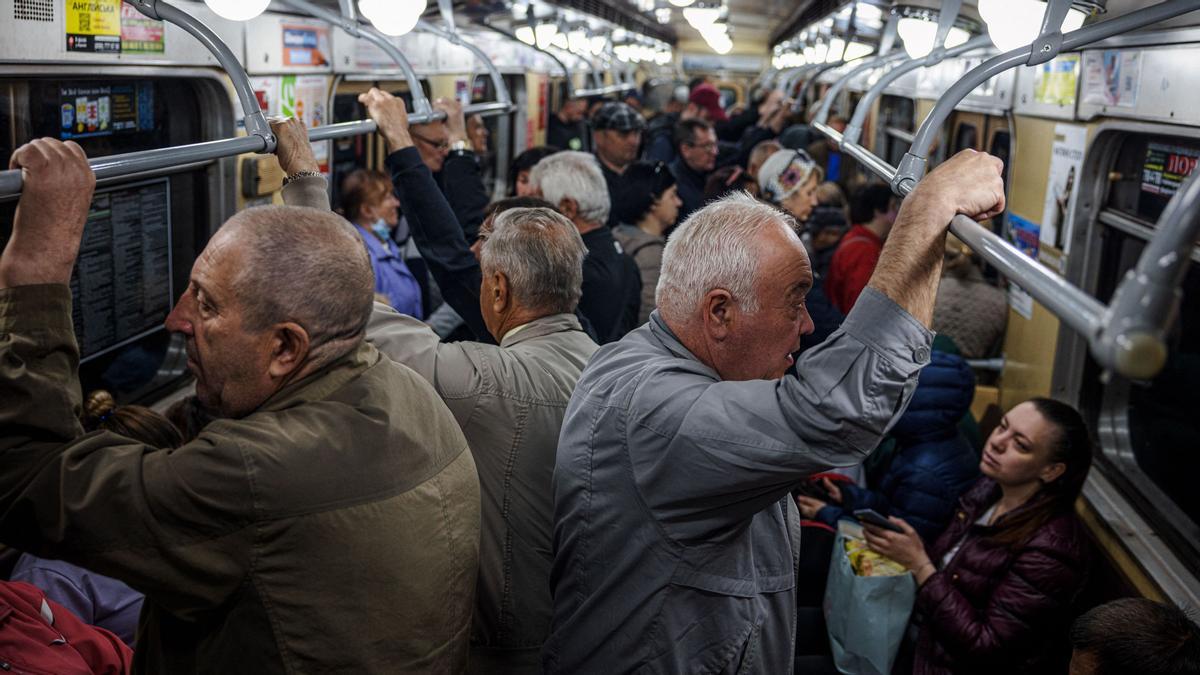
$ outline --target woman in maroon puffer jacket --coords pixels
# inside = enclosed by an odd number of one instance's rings
[[[952,523],[927,553],[919,537],[907,523],[892,517],[904,530],[903,534],[870,527],[864,528],[870,546],[910,568],[920,585],[913,617],[917,631],[913,675],[928,675],[1062,672],[1066,662],[1060,662],[1055,648],[1070,624],[1072,605],[1085,580],[1089,550],[1084,528],[1072,509],[1091,465],[1091,444],[1086,426],[1077,411],[1062,402],[1036,398],[1010,409],[986,443],[980,467],[984,476],[963,496]]]

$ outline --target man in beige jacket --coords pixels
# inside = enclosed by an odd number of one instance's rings
[[[573,222],[549,208],[515,208],[500,213],[480,229],[481,308],[484,322],[499,345],[470,342],[442,343],[431,327],[377,303],[366,338],[383,353],[413,369],[432,384],[462,426],[478,467],[483,498],[480,568],[473,625],[470,671],[492,675],[541,672],[539,652],[550,626],[551,604],[552,475],[563,412],[584,366],[598,346],[583,331],[574,313],[581,294],[584,244]],[[363,100],[391,144],[389,162],[409,185],[404,188],[431,196],[430,204],[403,204],[407,215],[438,231],[437,240],[455,240],[464,260],[470,257],[462,230],[410,145],[401,101],[374,91]],[[295,122],[275,126],[281,167],[291,176],[310,171],[316,166],[301,126]],[[283,193],[287,203],[329,209],[324,180],[314,176],[293,181]]]
[[[61,558],[123,581],[147,595],[137,636],[134,672],[371,673],[459,673],[465,670],[478,551],[479,487],[474,462],[456,421],[427,382],[363,341],[373,299],[370,263],[352,228],[330,212],[284,206],[249,209],[234,216],[214,235],[192,269],[188,286],[165,324],[184,337],[199,400],[222,416],[181,449],[158,451],[107,431],[83,435],[76,416],[80,406],[79,355],[73,330],[69,282],[96,180],[79,146],[41,138],[16,150],[12,163],[24,171],[24,188],[0,271],[0,541],[40,556]]]

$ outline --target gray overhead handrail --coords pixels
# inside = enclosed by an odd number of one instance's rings
[[[949,224],[952,233],[1088,341],[1092,354],[1105,369],[1133,379],[1150,379],[1162,369],[1168,355],[1163,336],[1176,315],[1181,296],[1179,288],[1193,244],[1200,230],[1200,177],[1193,175],[1168,204],[1156,232],[1134,268],[1127,273],[1108,307],[1015,248],[1012,244],[967,217],[958,214]],[[889,181],[897,195],[908,195],[924,173],[925,159],[933,134],[957,103],[979,84],[1010,67],[1049,60],[1061,49],[1072,49],[1199,9],[1200,0],[1170,0],[1151,7],[1062,35],[1059,31],[1040,36],[1033,44],[995,57],[966,75],[939,100],[919,131],[899,170],[856,143],[847,143],[841,134],[820,121],[812,126],[873,172]],[[1046,12],[1058,15],[1065,0],[1052,0]]]
[[[308,0],[275,0],[280,4],[337,26],[353,37],[366,40],[382,50],[396,63],[408,84],[413,103],[411,121],[416,124],[434,121],[445,118],[444,112],[434,110],[425,95],[418,76],[408,60],[390,38],[373,27],[361,23],[353,4],[352,0],[340,0],[340,12],[329,9]]]
[[[883,55],[868,59],[845,74],[832,85],[821,102],[815,120],[823,123],[827,121],[832,109],[834,101],[845,87],[856,77],[865,72],[906,59],[907,55],[903,51],[896,53]]]
[[[904,183],[914,183],[924,174],[929,150],[936,134],[958,103],[977,87],[999,73],[1023,65],[1034,65],[1050,60],[1062,50],[1076,49],[1085,45],[1200,9],[1200,0],[1167,0],[1156,5],[1087,26],[1063,35],[1056,27],[1051,33],[1041,35],[1034,43],[991,58],[956,81],[939,99],[916,133],[912,147],[899,164],[897,174],[893,181],[894,190]],[[1065,14],[1064,6],[1069,7],[1071,0],[1050,0],[1046,13]]]
[[[822,64],[813,71],[811,75],[805,82],[792,105],[792,112],[796,113],[800,112],[804,109],[806,100],[820,76],[829,71],[844,66],[847,62],[840,60],[830,63]]]
[[[478,47],[462,38],[454,28],[452,18],[447,18],[450,28],[443,29],[419,19],[416,26],[418,30],[436,35],[470,51],[478,60],[482,61],[492,81],[497,98],[496,102],[473,104],[464,107],[464,115],[478,114],[485,117],[512,113],[515,109],[502,75],[491,59]],[[442,10],[443,17],[451,16],[448,9],[443,5]],[[445,4],[445,0],[440,0],[440,4]]]
[[[964,44],[944,50],[935,50],[925,57],[906,61],[890,69],[862,96],[844,133],[842,144],[855,144],[859,142],[864,124],[873,104],[891,84],[908,73],[918,69],[935,65],[945,58],[955,57],[979,49],[989,48],[992,43],[987,34],[974,37]]]
[[[274,151],[276,140],[255,95],[248,76],[229,47],[203,23],[191,15],[161,0],[124,0],[148,17],[177,25],[200,41],[213,55],[229,76],[241,104],[247,136],[89,159],[89,163],[98,180],[157,170],[248,153],[269,153]],[[0,199],[20,195],[23,183],[21,170],[0,171]]]

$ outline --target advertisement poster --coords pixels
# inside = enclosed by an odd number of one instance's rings
[[[121,53],[121,0],[64,0],[65,16],[66,45],[67,51],[75,51],[105,53]]]
[[[1027,320],[1032,320],[1034,299],[1028,293],[1014,283],[1010,283],[1008,287],[1008,298],[1009,306],[1018,314]]]
[[[120,49],[123,54],[161,54],[165,52],[164,29],[164,22],[148,18],[129,4],[121,3],[120,36]]]
[[[1180,188],[1185,180],[1195,169],[1200,158],[1200,151],[1194,148],[1151,141],[1147,146],[1146,155],[1143,163],[1140,193],[1138,201],[1138,214],[1155,221],[1165,208],[1170,199]]]
[[[1080,58],[1079,54],[1066,54],[1057,57],[1051,61],[1037,66],[1035,72],[1034,99],[1038,103],[1068,107],[1075,105]]]
[[[329,79],[322,75],[302,76],[288,75],[278,78],[278,109],[270,112],[285,117],[294,117],[304,122],[307,127],[311,128],[323,125],[328,120],[327,111],[329,88]],[[322,173],[329,174],[330,143],[326,141],[313,143],[314,154]]]
[[[283,64],[287,66],[325,66],[330,62],[331,51],[328,30],[322,26],[299,24],[286,24],[281,25]]]
[[[152,130],[154,126],[154,106],[153,87],[146,85],[131,83],[109,86],[62,86],[59,91],[60,111],[60,140],[106,136]]]
[[[1087,135],[1086,127],[1068,124],[1057,124],[1055,128],[1055,138],[1052,148],[1050,165],[1040,232],[1041,248],[1051,247],[1065,256],[1069,246],[1074,206],[1080,189]],[[1061,264],[1063,256],[1052,256]]]
[[[164,22],[148,18],[133,7],[118,0],[64,0],[66,44],[67,51],[100,53],[161,54],[165,51]]]
[[[1083,102],[1108,106],[1135,107],[1137,103],[1140,82],[1141,52],[1134,50],[1106,50],[1085,52],[1083,66]]]
[[[1010,238],[1014,246],[1030,257],[1036,259],[1038,255],[1040,226],[1011,212],[1008,215]]]

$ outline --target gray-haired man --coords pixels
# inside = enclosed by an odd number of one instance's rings
[[[388,357],[413,369],[432,384],[456,418],[467,439],[479,472],[483,503],[479,574],[472,631],[470,672],[499,675],[541,672],[539,651],[549,631],[551,608],[549,581],[552,522],[552,474],[563,412],[583,368],[597,346],[582,330],[574,311],[581,295],[585,246],[573,222],[549,208],[514,208],[485,221],[479,233],[480,305],[483,321],[499,345],[474,342],[442,343],[431,327],[377,303],[367,330],[367,339]],[[389,149],[396,155],[413,152],[402,101],[375,89],[362,97],[388,139]],[[294,121],[275,127],[283,170],[312,161],[302,125]],[[329,209],[323,179],[311,176],[284,189],[288,203]],[[468,256],[467,243],[448,208],[443,206],[442,224],[426,223],[424,227],[448,230],[447,245]],[[440,199],[429,171],[419,166],[426,193]],[[423,220],[437,214],[419,214]]]
[[[565,416],[555,471],[554,621],[542,658],[548,673],[791,673],[794,653],[796,512],[788,491],[811,472],[860,463],[907,404],[921,366],[927,363],[932,337],[929,330],[946,228],[955,212],[981,216],[1004,207],[998,159],[964,152],[928,175],[907,201],[868,289],[840,329],[797,364],[798,375],[786,375],[801,335],[813,330],[803,302],[813,280],[805,251],[787,216],[742,194],[703,207],[677,230],[665,249],[655,311],[648,324],[596,353],[582,376]]]
[[[76,418],[81,400],[69,285],[96,179],[79,146],[40,138],[16,150],[12,163],[26,174],[12,234],[0,263],[0,541],[38,555],[63,559],[121,580],[147,595],[137,635],[134,672],[252,672],[459,673],[465,669],[478,554],[479,484],[468,442],[431,385],[362,341],[372,308],[372,270],[365,250],[349,224],[325,210],[263,206],[237,213],[216,232],[193,266],[187,287],[166,321],[167,329],[182,336],[199,400],[222,417],[181,448],[159,451],[111,432],[84,434]]]

